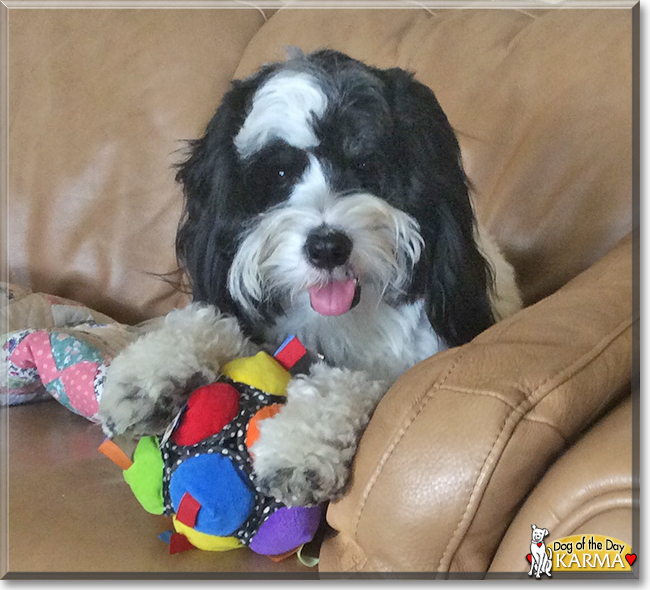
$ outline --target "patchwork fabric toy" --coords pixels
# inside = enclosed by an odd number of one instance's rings
[[[286,398],[286,388],[291,376],[289,369],[307,353],[298,339],[291,336],[272,357],[264,352],[234,360],[223,367],[223,376],[216,382],[199,388],[192,393],[185,407],[160,439],[153,437],[141,438],[131,460],[112,441],[106,440],[99,449],[124,469],[124,477],[141,505],[150,513],[170,515],[175,532],[160,537],[168,541],[170,553],[195,548],[212,551],[223,551],[246,546],[257,553],[278,558],[294,553],[314,537],[322,517],[322,507],[288,507],[261,493],[256,487],[252,467],[251,448],[259,436],[259,424],[279,411]]]
[[[73,412],[98,424],[98,400],[102,393],[106,368],[118,353],[154,323],[149,322],[136,326],[129,326],[115,322],[109,317],[72,300],[41,293],[34,293],[16,286],[0,282],[0,324],[8,328],[8,332],[0,335],[0,405],[14,405],[54,399]]]

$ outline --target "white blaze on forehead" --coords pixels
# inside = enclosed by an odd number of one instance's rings
[[[289,203],[304,207],[307,206],[316,209],[321,209],[330,201],[335,197],[332,193],[324,170],[320,162],[314,155],[309,154],[309,164],[300,179],[294,187],[289,198]]]
[[[289,72],[282,72],[272,77],[258,89],[253,99],[252,108],[234,141],[240,156],[247,157],[259,150],[272,139],[280,139],[297,148],[304,149],[316,146],[318,141],[312,125],[313,117],[322,117],[327,107],[327,97],[313,77],[305,73]]]

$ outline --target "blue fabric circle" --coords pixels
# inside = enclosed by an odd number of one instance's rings
[[[169,492],[173,508],[176,513],[184,493],[189,492],[201,505],[194,529],[200,532],[213,535],[227,536],[235,532],[246,521],[254,506],[254,495],[244,479],[244,475],[235,466],[229,457],[219,454],[205,454],[186,459],[172,474],[169,486]]]

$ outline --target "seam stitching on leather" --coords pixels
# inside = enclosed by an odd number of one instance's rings
[[[356,541],[354,541],[357,548],[362,551],[362,556],[360,556],[358,550],[355,554],[354,558],[353,571],[360,572],[361,570],[366,564],[368,560],[368,556],[361,549]]]
[[[345,570],[351,572],[359,572],[362,567],[364,567],[368,559],[367,555],[360,556],[358,551],[356,549],[352,551],[352,562],[350,566]],[[348,554],[349,549],[353,542],[355,544],[356,548],[360,549],[359,545],[354,541],[350,538],[346,538],[344,547],[338,551],[341,554]]]
[[[431,9],[421,2],[417,0],[406,0],[407,5],[408,4],[412,4],[417,6],[428,13],[431,17],[432,16],[436,17],[438,15],[431,10]]]
[[[240,4],[246,7],[255,9],[261,14],[264,19],[265,22],[267,22],[268,18],[265,13],[263,9],[256,2],[252,1],[239,0],[235,0],[235,4]]]
[[[565,442],[568,440],[568,436],[561,432],[561,430],[555,425],[548,421],[541,418],[532,417],[529,415],[525,415],[522,420],[523,421],[531,422],[544,425],[549,427],[561,437]]]
[[[446,570],[441,569],[452,544],[459,535],[459,531],[464,522],[467,520],[468,515],[480,488],[480,482],[484,479],[484,473],[486,465],[493,454],[495,448],[507,424],[513,415],[519,411],[518,408],[512,408],[510,412],[505,415],[495,436],[482,464],[467,502],[466,507],[440,558],[437,569],[438,572],[443,572]]]
[[[631,318],[627,318],[602,338],[596,345],[566,366],[547,378],[527,395],[525,399],[511,412],[506,416],[479,471],[464,512],[441,557],[437,570],[442,572],[441,568],[465,523],[469,525],[476,514],[479,505],[474,501],[485,486],[480,485],[487,477],[486,465],[495,452],[496,445],[502,437],[509,422],[519,415],[513,427],[533,408],[548,395],[576,375],[595,360],[617,340],[623,332],[630,328],[632,322]],[[560,376],[563,378],[545,392],[545,386]],[[499,461],[494,461],[492,473]],[[448,561],[451,563],[452,556]],[[470,512],[473,516],[469,518]],[[454,551],[458,549],[459,543]]]
[[[357,561],[355,564],[355,571],[360,572],[365,566],[368,561],[368,557],[366,555],[363,560]]]
[[[359,506],[356,513],[356,519],[354,524],[353,539],[357,538],[359,524],[367,500],[386,462],[402,438],[406,433],[412,423],[426,406],[435,391],[441,388],[463,357],[463,353],[457,353],[455,361],[451,364],[447,371],[438,381],[434,382],[419,402],[417,410],[403,426],[397,432],[391,443],[384,452],[369,481],[359,502]]]
[[[487,390],[483,390],[466,387],[450,385],[446,387],[446,390],[452,392],[470,395],[483,396],[490,397],[496,399],[500,401],[512,409],[518,407],[506,399],[502,396],[495,392]]]
[[[540,395],[531,408],[542,400],[549,393],[583,369],[599,356],[627,329],[631,327],[633,319],[629,318],[620,323],[611,331],[605,336],[592,348],[566,366],[547,378],[528,393],[524,392],[526,399],[522,401],[521,405],[530,400],[551,381],[560,376],[563,372],[567,372],[567,376],[544,395]]]

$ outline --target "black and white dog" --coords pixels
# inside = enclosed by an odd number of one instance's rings
[[[322,359],[288,385],[288,402],[277,416],[264,422],[253,453],[259,488],[289,505],[307,505],[340,497],[348,482],[350,465],[360,436],[379,400],[396,378],[414,364],[446,348],[463,344],[522,305],[512,270],[495,245],[477,229],[457,139],[433,92],[402,69],[377,70],[332,49],[305,55],[295,50],[285,62],[268,64],[250,78],[233,82],[202,138],[191,142],[189,157],[180,167],[177,177],[185,192],[185,210],[177,235],[177,254],[191,281],[194,303],[167,316],[160,328],[141,337],[113,361],[99,406],[104,429],[108,435],[160,433],[183,405],[186,394],[201,383],[214,380],[222,364],[259,346],[272,349],[292,333]]]

